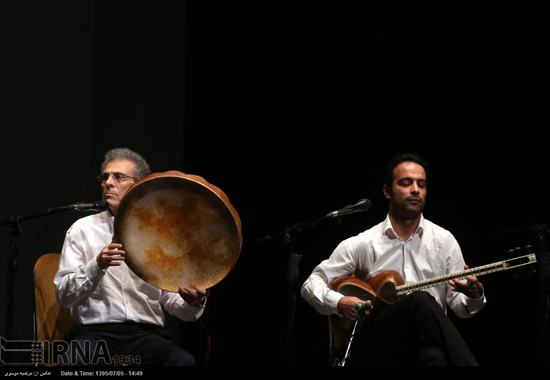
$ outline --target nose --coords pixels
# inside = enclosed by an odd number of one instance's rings
[[[109,172],[109,176],[105,182],[106,186],[109,187],[113,187],[114,185],[115,179],[114,181],[114,176],[110,173]]]
[[[416,181],[414,182],[413,183],[411,187],[411,193],[416,194],[420,193],[419,192],[419,187],[417,182]]]

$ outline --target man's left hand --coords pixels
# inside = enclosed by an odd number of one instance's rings
[[[185,302],[193,306],[198,307],[203,305],[205,301],[206,295],[206,290],[199,287],[195,287],[192,289],[185,287],[180,286],[178,292]]]
[[[456,291],[464,294],[470,298],[477,299],[481,297],[483,293],[482,287],[480,283],[475,275],[465,276],[466,282],[462,281],[458,279],[450,280],[449,283],[451,286],[453,291]],[[469,269],[467,265],[466,264],[464,268],[465,270]]]

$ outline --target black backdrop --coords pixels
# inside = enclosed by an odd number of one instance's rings
[[[0,101],[2,198],[0,218],[36,215],[51,207],[98,199],[100,194],[95,179],[105,150],[124,145],[145,155],[154,171],[178,170],[202,176],[225,191],[243,221],[244,246],[235,268],[222,282],[212,288],[207,311],[200,324],[168,322],[176,340],[191,350],[201,362],[206,357],[206,334],[212,339],[208,365],[327,365],[327,321],[297,297],[291,334],[287,336],[286,246],[279,240],[259,245],[258,239],[300,222],[307,221],[367,197],[374,205],[368,212],[347,216],[338,223],[326,223],[298,235],[296,249],[301,256],[299,286],[317,263],[328,257],[338,242],[383,220],[388,207],[381,191],[382,170],[388,159],[402,151],[418,151],[430,162],[432,175],[425,217],[452,231],[461,245],[470,268],[504,259],[507,249],[532,243],[532,236],[522,228],[548,222],[548,162],[546,153],[548,45],[544,27],[547,9],[539,5],[517,3],[486,6],[470,3],[440,7],[431,2],[369,4],[361,1],[319,2],[285,2],[81,1],[1,1]],[[540,338],[542,326],[541,295],[537,276],[514,279],[508,271],[482,278],[489,299],[486,309],[473,319],[455,321],[482,365],[537,365],[541,363]],[[23,221],[19,259],[16,287],[16,339],[32,339],[31,281],[34,262],[45,252],[59,252],[67,227],[83,214],[72,213]],[[6,336],[6,276],[0,284],[0,336]],[[2,267],[6,274],[9,231],[4,225],[0,243]]]

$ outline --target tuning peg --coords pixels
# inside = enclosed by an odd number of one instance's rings
[[[535,266],[531,265],[529,265],[527,269],[528,275],[532,275],[537,273]],[[531,245],[527,245],[524,249],[525,253],[529,255],[532,254],[533,247]]]
[[[517,257],[521,256],[522,249],[520,247],[516,247],[516,248],[508,250],[507,252],[510,258],[517,258]],[[522,267],[517,267],[519,268],[514,268],[513,271],[512,278],[519,278],[523,273],[524,275],[524,268]]]

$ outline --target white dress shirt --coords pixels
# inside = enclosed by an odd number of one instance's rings
[[[337,305],[343,295],[328,288],[328,286],[335,278],[347,275],[352,275],[366,282],[383,270],[394,270],[401,274],[406,284],[462,271],[465,265],[461,250],[456,240],[450,232],[421,217],[418,228],[406,242],[395,233],[388,215],[383,222],[364,232],[341,242],[329,258],[317,266],[302,287],[301,293],[303,298],[322,314],[338,314]],[[452,291],[449,283],[424,290],[430,293],[444,310],[447,305],[461,318],[471,317],[482,309],[486,303],[485,294],[479,299],[472,299],[461,293]]]
[[[195,307],[186,303],[178,293],[163,291],[143,281],[132,272],[125,263],[102,270],[97,265],[96,258],[105,246],[111,243],[113,234],[114,218],[111,212],[107,211],[85,217],[76,221],[67,232],[61,255],[57,274],[54,279],[56,297],[62,306],[71,308],[71,316],[82,324],[89,324],[131,321],[164,326],[165,316],[162,309],[184,321],[197,320],[203,312],[205,306]]]

